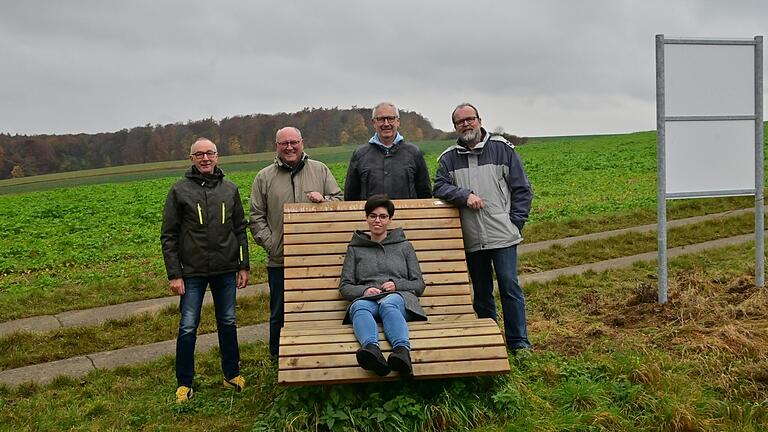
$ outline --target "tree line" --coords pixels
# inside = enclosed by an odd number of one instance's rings
[[[0,134],[0,179],[7,178],[133,164],[182,159],[187,157],[191,144],[199,137],[207,137],[215,142],[221,155],[231,155],[269,151],[274,148],[274,135],[277,129],[286,125],[292,125],[300,128],[308,147],[364,143],[374,134],[370,119],[370,109],[307,108],[296,113],[260,114],[230,117],[217,121],[211,118],[183,123],[141,126],[109,133],[52,135],[18,135]],[[443,138],[445,133],[432,127],[429,121],[416,112],[401,111],[401,132],[411,141]]]
[[[221,155],[232,155],[273,151],[275,131],[281,127],[291,125],[299,128],[308,147],[332,146],[367,142],[374,132],[370,119],[372,109],[354,107],[350,109],[328,108],[309,108],[293,113],[259,114],[230,117],[217,121],[211,118],[183,123],[141,126],[109,133],[48,135],[20,135],[0,134],[0,179],[132,164],[184,159],[188,156],[191,144],[199,137],[206,137],[215,142]],[[446,139],[455,135],[434,128],[430,122],[419,113],[401,110],[400,132],[410,141]],[[521,144],[525,140],[504,133],[514,144]]]

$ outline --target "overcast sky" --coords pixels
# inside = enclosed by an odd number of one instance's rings
[[[113,1],[4,1],[0,11],[0,132],[28,134],[51,133],[107,132],[147,124],[159,124],[260,113],[293,112],[308,107],[368,107],[387,99],[402,108],[423,113],[438,129],[451,130],[450,113],[456,104],[467,100],[478,106],[486,129],[501,127],[507,132],[528,136],[629,132],[655,129],[655,73],[654,34],[678,37],[750,38],[768,33],[768,1],[648,1],[616,0],[594,1],[360,1]]]

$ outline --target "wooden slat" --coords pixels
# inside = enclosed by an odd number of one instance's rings
[[[300,302],[285,302],[284,307],[285,313],[312,312],[315,311],[345,311],[350,302],[342,299],[338,301],[322,301]]]
[[[325,212],[303,213],[284,213],[284,223],[300,222],[304,223],[311,222],[326,222],[331,221],[335,222],[348,221],[358,221],[364,218],[363,212],[359,211],[345,211],[341,212]],[[450,207],[445,208],[404,209],[397,209],[395,215],[398,220],[415,219],[446,218],[455,217],[458,213],[458,209]]]
[[[495,326],[469,326],[441,328],[432,328],[436,326],[421,326],[414,328],[409,328],[409,340],[428,338],[473,336],[484,335],[493,335],[498,333],[499,327]],[[330,341],[338,343],[347,342],[355,342],[356,338],[350,327],[347,332],[340,334],[313,334],[309,335],[305,334],[282,337],[280,342],[281,346],[295,345],[318,344],[327,343]],[[383,331],[379,331],[378,339],[383,342],[387,340]]]
[[[346,300],[342,299],[341,300],[321,301],[296,301],[298,302],[285,301],[284,309],[285,313],[290,313],[318,311],[346,310],[350,302]],[[467,305],[471,306],[471,297],[468,295],[463,295],[459,296],[445,296],[421,298],[420,303],[427,311],[429,307],[439,306],[458,305]]]
[[[329,320],[338,319],[340,323],[342,322],[346,309],[342,310],[337,310],[314,312],[300,312],[292,313],[286,310],[284,318],[286,322],[325,320]],[[473,312],[472,306],[468,305],[460,305],[458,306],[445,306],[423,307],[428,316],[436,315],[467,314]]]
[[[348,240],[343,243],[339,243],[303,245],[284,245],[284,251],[285,256],[307,255],[340,254],[346,252],[348,244]],[[448,249],[463,250],[463,240],[459,238],[457,239],[429,240],[416,240],[410,241],[416,251],[425,250],[444,250]]]
[[[485,327],[499,329],[498,324],[489,318],[480,319],[473,318],[461,321],[434,321],[430,319],[429,321],[414,321],[408,322],[409,331],[422,331],[425,329],[444,329]],[[337,321],[332,323],[332,327],[322,327],[314,326],[306,328],[284,328],[281,333],[281,337],[308,335],[327,335],[327,336],[348,334],[352,334],[352,326],[348,324],[340,325]],[[383,334],[380,323],[379,325],[379,332]]]
[[[335,300],[305,301],[285,302],[285,312],[288,313],[319,311],[346,310],[350,303],[342,298]],[[445,296],[429,297],[420,299],[420,303],[425,309],[437,306],[449,306],[464,305],[471,306],[471,297],[468,295],[462,295],[458,296]]]
[[[308,301],[342,300],[341,294],[337,288],[330,288],[328,289],[306,290],[294,290],[286,291],[284,295],[285,302]],[[434,285],[425,290],[420,299],[432,297],[449,296],[466,294],[470,295],[469,285],[463,285]]]
[[[283,329],[305,329],[309,327],[328,328],[338,327],[341,321],[337,318],[333,318],[329,319],[321,319],[305,321],[301,321],[285,322]],[[474,313],[441,315],[429,315],[429,323],[446,322],[461,322],[461,321],[477,319],[476,315]]]
[[[462,361],[469,359],[476,360],[501,359],[507,359],[508,355],[505,346],[488,347],[452,348],[437,350],[415,350],[411,351],[412,364],[426,363]],[[284,369],[334,368],[339,367],[359,367],[354,353],[306,356],[294,357],[284,357],[279,359],[279,368]],[[390,351],[384,351],[386,357]]]
[[[356,230],[368,230],[368,225],[362,218],[362,212],[360,221],[340,222],[288,223],[284,225],[284,234],[305,234],[322,232],[326,233],[330,232],[343,233],[351,233]],[[403,228],[407,233],[413,230],[430,229],[461,228],[460,220],[456,218],[407,219],[401,220],[394,218],[390,223],[389,229],[399,228]]]
[[[284,213],[309,213],[324,212],[347,211],[363,211],[365,203],[365,201],[335,201],[331,202],[326,202],[318,204],[312,203],[292,203],[284,204]],[[397,199],[392,201],[397,209],[405,209],[424,208],[428,209],[437,208],[456,208],[442,200],[434,198],[425,198],[423,199]]]
[[[340,276],[343,266],[314,266],[287,268],[285,270],[285,279],[312,278],[334,276]],[[430,262],[420,263],[420,268],[423,274],[453,272],[467,272],[466,261],[441,261],[439,262]]]
[[[285,268],[295,267],[325,265],[343,265],[345,249],[344,253],[320,255],[302,256],[285,256],[284,261]],[[464,249],[460,249],[423,251],[416,250],[416,254],[420,264],[427,262],[449,260],[461,260],[465,259]]]
[[[352,237],[352,233],[348,231],[338,233],[321,231],[309,234],[286,234],[284,237],[284,244],[287,245],[326,244],[344,243],[345,245],[349,243]],[[443,228],[441,229],[429,229],[411,230],[406,233],[407,240],[433,239],[451,239],[462,238],[462,232],[460,228]]]
[[[357,367],[347,367],[345,368],[314,369],[280,370],[278,374],[278,384],[283,385],[323,383],[344,383],[389,380],[399,380],[399,375],[394,373],[382,378],[370,372]],[[442,362],[414,364],[414,379],[430,379],[461,376],[508,373],[510,369],[507,359],[491,359],[487,360],[478,360],[451,362]]]
[[[284,285],[286,291],[294,289],[318,289],[339,288],[340,277],[334,277],[332,278],[317,278],[295,279],[286,279]],[[467,273],[435,273],[422,275],[428,290],[430,286],[438,284],[445,284],[468,283],[469,281]]]
[[[435,315],[462,314],[470,314],[474,312],[474,310],[471,304],[461,304],[463,305],[429,306],[422,307],[428,316]]]
[[[478,347],[500,345],[504,345],[504,341],[500,334],[490,335],[471,336],[448,338],[434,338],[414,339],[410,341],[413,350],[430,349],[440,349],[464,347]],[[360,347],[358,341],[352,342],[330,342],[322,344],[296,345],[280,346],[280,356],[312,355],[342,353],[345,352],[355,352]],[[379,342],[382,350],[392,350],[387,340]]]

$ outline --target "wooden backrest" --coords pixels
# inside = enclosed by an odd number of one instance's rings
[[[285,327],[309,328],[315,326],[340,325],[349,302],[341,297],[338,289],[342,265],[348,244],[355,229],[367,230],[363,201],[314,204],[286,204],[284,210],[285,298]],[[475,319],[471,303],[470,290],[458,209],[438,199],[417,199],[413,200],[393,200],[396,209],[390,228],[403,227],[408,240],[414,245],[427,288],[420,301],[430,321]]]

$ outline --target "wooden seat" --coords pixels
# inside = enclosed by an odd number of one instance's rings
[[[285,325],[281,333],[278,380],[280,385],[343,383],[399,379],[397,372],[382,378],[357,366],[355,352],[360,347],[354,336],[351,325],[343,325],[342,320],[349,302],[342,298],[338,289],[341,269],[347,246],[355,229],[368,229],[364,219],[364,201],[315,204],[285,204],[284,215],[285,284]],[[396,211],[389,228],[402,227],[416,250],[426,285],[420,301],[429,318],[427,322],[409,322],[414,378],[419,379],[493,374],[509,372],[507,351],[498,325],[492,319],[477,319],[473,310],[458,209],[442,201],[434,199],[394,200]],[[391,349],[379,324],[379,342],[386,357]]]

